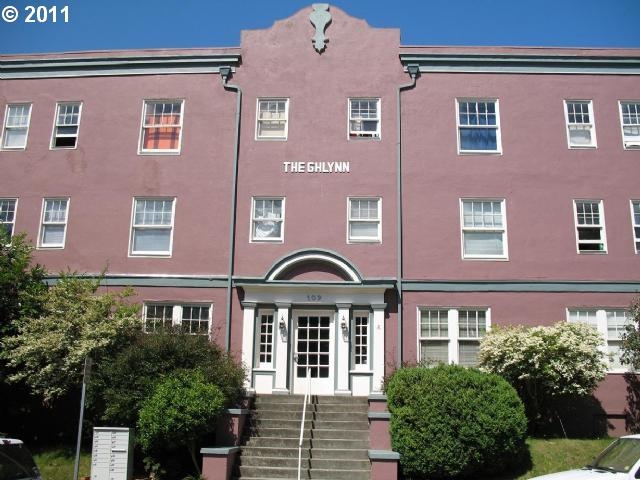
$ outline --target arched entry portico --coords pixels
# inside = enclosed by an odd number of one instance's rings
[[[367,395],[380,392],[384,373],[385,317],[385,292],[393,287],[393,280],[366,280],[353,264],[335,252],[314,249],[294,252],[279,259],[268,270],[263,278],[238,280],[235,285],[244,291],[242,359],[249,369],[246,387],[259,393],[305,393],[308,376],[312,393],[324,395]]]

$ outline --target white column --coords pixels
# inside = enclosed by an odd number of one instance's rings
[[[349,353],[350,337],[351,335],[350,330],[351,326],[350,317],[350,312],[351,304],[337,304],[338,312],[338,317],[336,333],[335,356],[336,365],[335,366],[336,376],[336,394],[350,395],[349,384],[349,370],[350,362]],[[342,328],[343,324],[347,328]]]
[[[290,334],[291,325],[290,312],[291,304],[285,303],[277,303],[276,317],[275,322],[275,360],[274,364],[275,368],[275,376],[274,393],[289,393],[287,386],[287,376],[289,356],[288,347],[288,338]],[[284,329],[282,326],[284,323]]]
[[[246,367],[245,388],[249,390],[253,388],[252,381],[252,371],[254,364],[253,354],[254,350],[255,317],[256,303],[250,302],[242,302],[243,310],[242,350],[242,354],[241,358]]]
[[[372,368],[373,372],[372,383],[372,393],[382,393],[382,386],[384,375],[385,357],[385,325],[384,318],[386,303],[381,304],[372,304],[373,316],[372,359]]]

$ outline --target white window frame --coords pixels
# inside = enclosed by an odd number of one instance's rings
[[[0,228],[5,228],[5,230],[10,230],[9,235],[10,239],[15,233],[15,221],[17,213],[18,205],[18,198],[0,198]]]
[[[32,104],[27,102],[23,103],[10,103],[6,105],[3,127],[3,131],[1,143],[1,150],[12,151],[16,151],[25,150],[27,146],[31,115],[32,111]],[[22,108],[27,106],[28,110],[26,116],[26,122],[19,125],[9,125],[9,116],[11,108]],[[8,135],[12,130],[15,131],[20,130],[24,130],[24,144],[17,146],[6,146]]]
[[[76,101],[71,101],[67,102],[57,102],[54,117],[50,149],[54,150],[61,149],[76,149],[78,145],[80,124],[82,111],[82,102]],[[78,107],[77,117],[77,121],[73,123],[60,123],[61,108],[65,108],[67,107]],[[56,141],[60,138],[73,138],[74,142],[73,146],[56,146]],[[60,133],[59,129],[72,129],[75,128],[75,133]],[[65,113],[64,115],[65,119],[76,114],[74,113],[69,114]]]
[[[347,243],[351,244],[364,243],[382,243],[382,198],[374,196],[355,196],[347,198]],[[373,201],[377,203],[377,218],[353,218],[351,205],[353,201]],[[375,236],[360,236],[351,234],[351,229],[352,225],[357,223],[377,223],[377,232]]]
[[[289,116],[289,98],[283,97],[263,97],[257,99],[256,108],[256,117],[255,138],[256,140],[279,141],[286,141],[288,138]],[[274,121],[277,122],[284,122],[283,135],[270,135],[260,134],[262,123],[274,122],[273,118],[267,118],[267,115],[263,116],[262,104],[268,105],[270,102],[284,102],[284,119],[278,118]],[[265,109],[265,113],[273,114],[274,113]]]
[[[568,99],[570,100],[564,99],[564,106],[567,140],[569,149],[584,149],[597,148],[597,142],[595,120],[592,100]],[[573,112],[569,112],[570,109],[569,104],[587,104],[587,114],[589,118],[589,122],[579,121],[570,121],[570,115],[584,115],[584,111],[576,114],[574,108],[572,108]],[[590,130],[591,142],[588,144],[574,143],[571,139],[571,131],[576,131],[579,130]]]
[[[371,371],[371,352],[372,342],[371,331],[372,319],[369,311],[355,310],[351,316],[351,326],[350,330],[351,342],[351,369],[354,371]],[[366,319],[366,333],[363,334],[360,330],[363,324],[359,325],[358,319]],[[359,347],[361,352],[356,352]]]
[[[501,127],[499,107],[499,100],[496,98],[456,98],[455,105],[457,144],[458,154],[502,154],[501,135]],[[496,140],[496,149],[462,149],[461,130],[466,129],[491,130],[495,130]],[[493,115],[489,112],[477,113],[479,104],[485,104],[494,103],[494,113],[496,122],[495,125],[485,124],[462,124],[461,119],[460,104],[470,104],[472,103],[476,104],[476,114],[481,115]]]
[[[461,250],[462,259],[467,260],[508,260],[508,245],[507,222],[506,199],[502,198],[461,198],[460,203]],[[469,202],[474,203],[500,203],[501,209],[502,226],[466,226],[465,222],[464,205]],[[502,234],[502,240],[503,250],[502,254],[490,255],[492,254],[474,254],[466,253],[465,248],[465,234],[484,233],[493,234],[498,233]]]
[[[138,148],[138,154],[143,155],[176,155],[180,154],[184,127],[185,103],[184,99],[175,98],[173,99],[147,99],[143,100],[142,109]],[[177,148],[145,148],[145,131],[157,128],[163,128],[156,125],[163,125],[167,128],[178,128],[178,143]],[[180,111],[179,122],[176,124],[146,124],[145,119],[148,106],[157,104],[167,105],[172,104],[180,104]]]
[[[636,254],[640,254],[640,200],[631,200],[630,204],[631,212],[631,221],[635,252]]]
[[[154,324],[154,329],[149,329],[147,324],[149,307],[154,307],[171,308],[171,318],[167,316],[165,321],[170,322],[170,327],[179,327],[186,321],[193,320],[184,318],[186,308],[197,308],[206,310],[208,317],[206,320],[207,324],[206,332],[192,331],[181,330],[184,333],[194,335],[205,335],[209,337],[211,335],[212,323],[213,305],[208,302],[174,302],[150,301],[143,304],[143,331],[146,333],[154,333],[158,331]],[[198,320],[201,322],[205,320]]]
[[[279,323],[277,319],[276,311],[272,309],[258,309],[256,318],[255,339],[255,351],[254,368],[261,369],[273,369],[275,364],[276,347],[275,343],[276,337],[279,333]],[[271,317],[270,333],[268,330],[268,322],[266,331],[262,332],[263,318],[267,319]],[[270,347],[270,351],[267,349],[263,350],[263,347]],[[265,361],[262,360],[264,354]]]
[[[252,197],[250,217],[250,243],[284,243],[286,209],[285,211],[285,197],[269,196],[259,196],[255,197]],[[257,202],[270,202],[281,202],[281,217],[257,217],[256,210]],[[280,234],[276,237],[262,237],[255,234],[257,224],[268,224],[270,223],[274,224],[279,223],[280,225]]]
[[[43,199],[42,206],[40,228],[38,236],[38,249],[62,249],[65,247],[70,205],[70,197],[48,197]],[[51,220],[46,218],[48,210],[47,206],[51,202],[65,202],[64,216],[64,220]],[[62,225],[62,241],[58,243],[45,243],[45,236],[46,232],[49,227],[58,227]]]
[[[634,101],[619,101],[620,120],[623,146],[625,150],[640,150],[640,100],[636,100]],[[633,133],[625,134],[625,129],[629,130]],[[625,117],[629,120],[625,123]],[[626,114],[624,111],[626,108]]]
[[[381,139],[381,99],[376,97],[353,97],[348,99],[348,139]],[[371,102],[375,103],[375,116],[371,117],[367,115],[354,115],[353,108],[353,102]],[[362,128],[353,128],[358,125],[362,126],[364,122],[375,122],[375,130],[362,130]]]
[[[616,317],[621,316],[625,318],[627,322],[631,323],[632,321],[628,310],[620,307],[570,307],[566,309],[566,318],[567,322],[580,322],[585,323],[597,330],[602,337],[603,341],[599,348],[606,355],[607,369],[609,373],[625,373],[632,370],[630,365],[621,364],[619,361],[618,349],[621,342],[619,336],[620,327],[626,322],[609,322],[612,316]],[[615,360],[611,357],[617,357]]]
[[[605,221],[603,200],[595,199],[575,199],[573,202],[575,230],[577,254],[607,254],[607,245]],[[578,212],[578,203],[587,204],[598,204],[598,211],[599,221],[597,224],[579,223]],[[600,229],[600,241],[579,238],[580,234],[580,228],[587,229]],[[602,245],[602,250],[589,250],[587,249],[581,250],[580,245]]]
[[[478,345],[483,336],[491,330],[491,308],[487,307],[470,306],[458,307],[418,306],[417,311],[417,362],[421,362],[429,359],[422,359],[422,346],[423,342],[446,342],[447,346],[447,364],[460,364],[461,357],[460,352],[460,345],[466,343],[468,344],[473,343]],[[422,335],[422,312],[438,312],[445,315],[447,329],[446,336],[442,335]],[[461,322],[460,320],[462,312],[484,312],[485,323],[484,330],[478,328],[478,335],[473,337],[460,335]]]
[[[131,222],[129,245],[129,256],[134,257],[168,257],[172,255],[173,240],[175,217],[176,201],[176,197],[133,197],[132,207]],[[136,206],[138,201],[172,201],[171,220],[170,224],[149,224],[143,223],[135,224],[136,212]],[[145,229],[169,230],[169,246],[168,250],[159,251],[145,250],[134,250],[136,232]]]

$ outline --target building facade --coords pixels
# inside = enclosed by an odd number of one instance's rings
[[[35,259],[53,273],[69,270],[95,277],[103,271],[106,287],[134,286],[147,330],[178,324],[195,334],[205,334],[236,354],[248,367],[247,388],[260,393],[302,393],[308,377],[314,394],[362,396],[381,392],[384,376],[403,363],[427,361],[475,365],[480,338],[495,325],[549,325],[559,321],[586,321],[603,333],[611,371],[595,394],[612,429],[620,433],[625,427],[626,384],[617,352],[628,306],[640,288],[640,50],[400,46],[400,30],[374,28],[336,8],[318,3],[264,30],[243,31],[239,48],[87,52],[0,57],[0,96],[5,110],[0,150],[0,220],[11,233],[26,232],[36,247]]]

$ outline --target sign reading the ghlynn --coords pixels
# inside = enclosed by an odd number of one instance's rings
[[[283,164],[283,169],[284,173],[350,173],[350,162],[346,161],[338,162],[295,162],[285,161]]]

